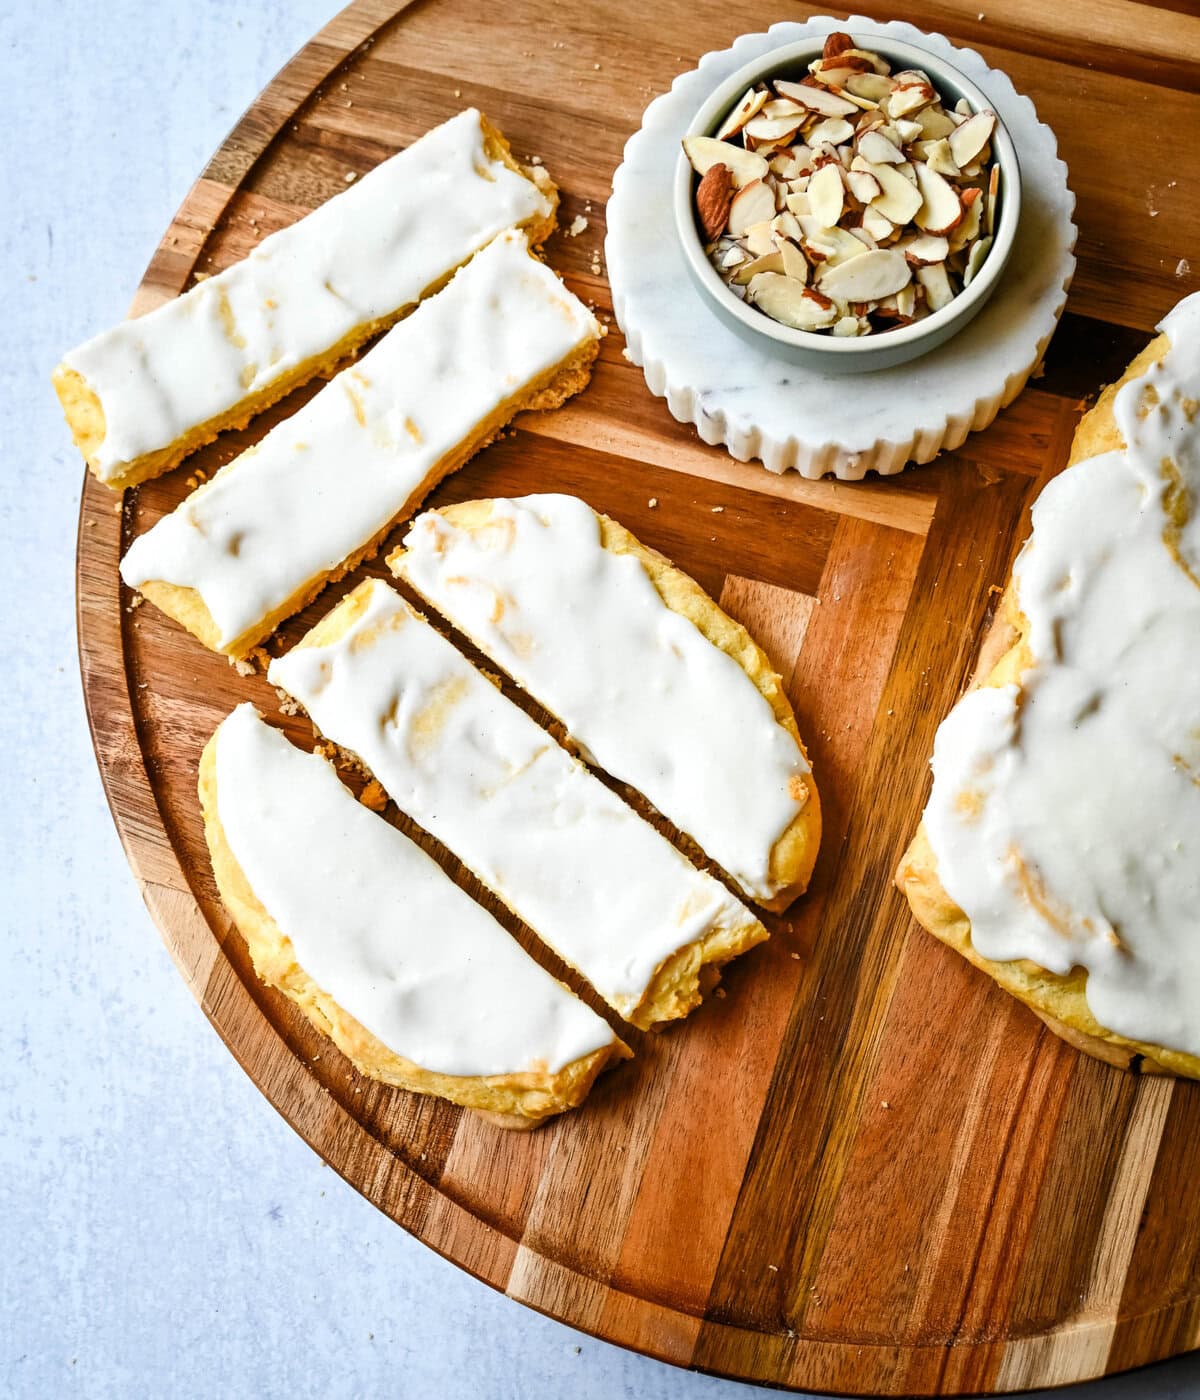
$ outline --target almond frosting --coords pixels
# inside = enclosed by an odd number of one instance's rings
[[[476,435],[479,426],[600,332],[595,319],[549,268],[529,254],[525,234],[509,230],[481,252],[442,290],[396,326],[360,362],[336,376],[305,407],[275,427],[255,448],[235,459],[131,545],[120,567],[123,580],[133,588],[152,580],[190,587],[200,595],[220,632],[222,648],[234,643],[366,545],[423,496],[440,462]]]
[[[470,108],[430,132],[295,223],[263,239],[247,258],[149,313],[100,334],[65,356],[63,363],[80,374],[101,402],[107,432],[92,464],[102,480],[113,480],[131,460],[161,449],[265,389],[293,368],[328,352],[357,327],[398,313],[507,227],[550,213],[551,201],[531,180],[487,154],[480,113]]]
[[[1085,459],[1050,482],[1033,507],[1033,531],[1013,570],[1033,660],[1018,686],[982,687],[965,696],[939,728],[933,760],[934,785],[924,819],[943,887],[971,920],[971,939],[981,954],[998,961],[1026,958],[1058,974],[1084,968],[1088,1003],[1099,1024],[1131,1039],[1200,1056],[1200,524],[1194,508],[1200,496],[1200,294],[1181,302],[1161,325],[1171,344],[1163,360],[1116,395],[1113,412],[1126,449]]]
[[[615,1040],[608,1025],[544,970],[412,841],[354,799],[325,759],[295,748],[246,702],[219,726],[216,752],[217,808],[228,846],[256,896],[294,948],[296,960],[318,986],[394,1052],[433,1072],[458,1076],[504,1075],[545,1069],[553,1073]]]
[[[741,666],[664,601],[638,557],[605,549],[597,515],[581,500],[563,494],[495,501],[485,526],[463,530],[432,510],[415,520],[396,568],[413,587],[566,726],[572,738],[599,766],[638,789],[754,897],[770,898],[780,888],[769,876],[770,851],[802,807],[807,789],[795,782],[811,772],[795,738],[779,724],[770,705]]]
[[[671,954],[717,929],[754,927],[755,919],[717,880],[693,867],[671,844],[585,769],[386,585],[372,580],[360,586],[368,604],[341,636],[327,645],[299,646],[271,664],[268,678],[301,702],[324,735],[358,755],[405,813],[440,840],[623,1016],[636,1010],[657,968]]]

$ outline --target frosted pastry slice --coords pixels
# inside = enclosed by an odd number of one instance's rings
[[[530,958],[501,926],[409,839],[354,799],[325,758],[298,750],[243,703],[220,725],[202,754],[199,784],[207,837],[219,890],[245,938],[259,977],[284,992],[367,1076],[500,1117],[504,1126],[529,1127],[582,1101],[602,1068],[629,1053],[607,1024]]]
[[[493,240],[446,287],[388,333],[360,362],[335,377],[306,406],[229,464],[133,543],[121,564],[121,577],[214,650],[240,657],[324,587],[377,549],[388,532],[443,476],[460,466],[523,409],[553,406],[586,385],[600,336],[596,319],[547,266],[530,254],[524,234],[510,231]]]
[[[538,244],[553,230],[558,192],[542,170],[525,171],[514,161],[504,137],[472,108],[436,128],[296,223],[264,239],[246,259],[150,312],[103,333],[67,354],[52,376],[69,425],[94,475],[113,488],[124,488],[164,472],[226,428],[239,426],[302,382],[328,369],[413,307],[501,231],[517,224]]]
[[[638,790],[728,873],[746,895],[765,906],[784,909],[807,884],[819,843],[820,805],[790,704],[768,659],[751,637],[684,573],[576,497],[540,494],[517,500],[476,500],[421,515],[388,561],[396,572],[566,726],[572,740],[598,765]]]
[[[1057,1034],[1114,1065],[1200,1077],[1200,514],[1200,294],[1181,302],[1163,322],[1161,334],[1079,424],[1070,467],[1046,486],[1033,506],[1031,535],[1018,558],[980,666],[981,682],[960,701],[938,729],[933,756],[934,783],[921,827],[896,877],[919,921],[1035,1010]]]
[[[439,839],[615,1009],[640,1028],[688,1014],[717,966],[766,938],[766,930],[718,881],[694,868],[671,844],[586,770],[386,585],[370,579],[353,591],[288,654],[272,663],[268,678],[302,703],[320,732],[361,759],[404,812]]]

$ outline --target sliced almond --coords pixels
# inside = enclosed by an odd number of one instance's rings
[[[762,109],[762,115],[769,118],[800,116],[802,120],[811,115],[808,109],[788,98],[773,98],[766,103]]]
[[[798,329],[815,330],[831,326],[837,318],[836,308],[828,299],[819,296],[793,278],[770,272],[765,272],[755,277],[749,286],[749,299],[763,312],[782,324]]]
[[[798,114],[776,117],[756,116],[747,123],[743,131],[743,137],[756,143],[773,144],[790,141],[802,124],[802,114]]]
[[[981,237],[971,244],[963,277],[963,285],[964,289],[971,284],[980,271],[993,243],[992,237]]]
[[[987,110],[974,114],[949,134],[948,140],[954,159],[961,169],[979,157],[995,129],[997,119],[994,112]]]
[[[844,181],[851,194],[863,204],[868,204],[882,193],[882,187],[874,175],[868,171],[852,169],[844,173]]]
[[[920,143],[926,148],[923,152],[926,164],[935,172],[944,176],[955,178],[961,174],[960,168],[954,158],[951,145],[947,138],[940,138]]]
[[[756,257],[762,256],[774,251],[776,247],[773,228],[773,220],[765,220],[750,225],[739,235],[743,240],[745,246],[750,253]]]
[[[798,242],[802,236],[802,230],[793,212],[785,209],[771,221],[772,232],[780,237]]]
[[[807,193],[813,216],[823,228],[831,228],[836,225],[842,213],[844,204],[844,190],[839,166],[830,164],[818,169],[809,181]]]
[[[916,268],[916,277],[924,290],[927,304],[932,311],[939,310],[953,299],[954,294],[950,283],[945,264]]]
[[[728,230],[735,237],[742,237],[753,224],[771,220],[776,211],[774,192],[760,179],[746,185],[734,195],[729,211]]]
[[[929,82],[914,82],[908,85],[898,82],[886,100],[886,109],[893,119],[906,116],[936,101],[937,94]]]
[[[863,211],[862,227],[877,243],[887,239],[897,232],[896,227],[888,218],[879,211],[877,207],[872,206]]]
[[[817,273],[818,286],[826,295],[845,302],[870,302],[895,293],[911,281],[912,273],[903,256],[894,250],[875,250],[836,265],[823,267]]]
[[[929,234],[921,234],[902,239],[894,245],[895,249],[903,254],[909,263],[915,266],[922,266],[944,262],[949,254],[948,239],[944,236],[937,236]]]
[[[774,216],[774,194],[768,185],[757,179],[739,189],[730,206],[730,231],[734,238],[741,238],[752,224],[768,223]]]
[[[805,285],[809,278],[809,265],[802,252],[796,244],[786,239],[779,244],[779,250],[782,261],[782,270],[785,275]]]
[[[798,217],[811,215],[811,206],[807,192],[793,190],[788,193],[785,201],[787,209]]]
[[[928,106],[915,113],[913,120],[920,125],[924,139],[939,139],[948,136],[956,127],[955,123],[940,107]]]
[[[888,97],[894,85],[890,77],[877,73],[861,73],[846,79],[846,94],[879,103]]]
[[[873,251],[877,246],[876,241],[871,234],[864,229],[861,225],[851,227],[846,231],[865,245],[864,246]]]
[[[905,317],[912,317],[916,302],[916,288],[911,284],[898,292],[895,299],[898,312]]]
[[[744,125],[762,108],[769,98],[768,91],[751,88],[742,97],[717,132],[716,140],[725,140],[739,133]]]
[[[922,128],[918,122],[901,118],[896,120],[892,124],[896,134],[902,144],[906,145],[919,139],[922,135]]]
[[[865,160],[875,164],[899,164],[903,159],[903,153],[878,130],[871,130],[859,136],[857,143],[859,153]]]
[[[953,230],[949,240],[950,253],[958,252],[979,235],[981,230],[984,200],[981,191],[976,188],[969,188],[963,192],[962,199],[964,214],[958,225]]]
[[[838,227],[824,228],[817,225],[816,220],[800,218],[799,222],[804,230],[803,246],[814,263],[836,265],[862,255],[865,250],[863,243],[848,231]]]
[[[854,104],[843,98],[820,87],[809,87],[783,80],[775,80],[775,88],[778,93],[826,117],[847,116],[854,114],[857,110]]]
[[[995,217],[998,197],[1000,170],[998,164],[992,167],[989,178],[984,219],[984,226],[986,234],[990,236],[994,234]]]
[[[917,186],[921,199],[917,210],[913,217],[919,227],[932,234],[944,234],[954,228],[963,217],[963,206],[953,187],[940,175],[922,163],[915,167]]]
[[[848,141],[855,135],[855,128],[844,118],[833,117],[821,120],[806,134],[809,144],[815,146],[819,143],[826,143],[835,147]]]
[[[723,252],[718,264],[723,269],[731,269],[736,268],[748,261],[748,253],[738,245],[734,244]]]
[[[683,148],[696,173],[702,176],[715,165],[723,164],[730,170],[735,186],[742,188],[767,175],[768,165],[765,158],[732,143],[707,137],[690,136],[683,138]]]
[[[856,316],[850,315],[839,318],[834,324],[832,334],[837,337],[850,337],[859,335],[859,321]]]
[[[765,255],[756,257],[742,265],[734,274],[733,281],[736,285],[747,285],[756,276],[763,272],[784,273],[784,267],[782,255],[778,249],[774,249]]]
[[[894,224],[902,226],[910,222],[922,206],[922,196],[919,190],[895,168],[889,165],[871,165],[870,172],[880,184],[882,189],[881,195],[871,202],[871,207],[876,209]]]

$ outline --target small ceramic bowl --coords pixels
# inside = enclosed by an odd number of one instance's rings
[[[994,241],[977,277],[944,308],[911,325],[858,337],[839,337],[783,326],[732,293],[709,262],[696,220],[694,194],[697,178],[686,156],[681,151],[675,177],[674,208],[677,230],[691,275],[706,303],[725,324],[750,343],[807,368],[840,373],[853,373],[887,368],[921,356],[951,338],[978,313],[997,286],[1012,250],[1020,217],[1021,184],[1018,158],[1012,139],[998,118],[991,145],[1001,170]],[[779,77],[797,80],[807,75],[809,63],[823,52],[824,36],[780,47],[743,66],[722,83],[699,109],[686,134],[713,136],[744,92],[758,82]],[[880,35],[854,32],[855,41],[886,58],[893,70],[924,69],[948,108],[965,96],[975,111],[992,107],[980,89],[945,60],[921,48]]]

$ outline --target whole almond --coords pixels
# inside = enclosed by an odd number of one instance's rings
[[[725,229],[734,192],[732,174],[727,166],[718,164],[710,167],[701,179],[696,192],[696,208],[707,240],[711,242],[720,236]]]
[[[853,38],[845,32],[835,31],[828,35],[823,48],[822,57],[825,61],[834,58],[848,50],[856,47]]]

